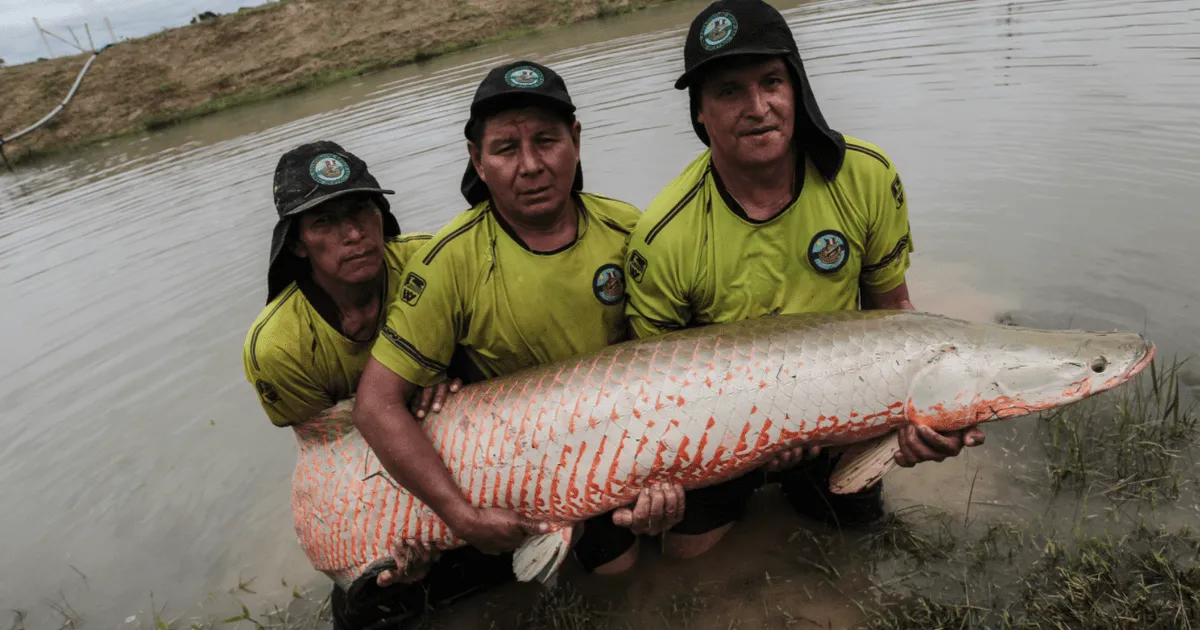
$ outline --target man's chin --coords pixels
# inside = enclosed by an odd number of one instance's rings
[[[377,278],[382,268],[382,261],[375,260],[368,263],[356,264],[352,262],[344,267],[338,278],[343,282],[349,285],[358,285],[370,282]]]

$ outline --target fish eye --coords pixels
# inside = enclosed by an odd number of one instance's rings
[[[1104,372],[1108,365],[1108,361],[1105,357],[1101,356],[1096,358],[1092,361],[1091,366],[1092,371],[1098,374]]]

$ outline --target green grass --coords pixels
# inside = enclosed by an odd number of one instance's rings
[[[1079,629],[1167,629],[1200,627],[1200,539],[1193,530],[1140,527],[1126,534],[1067,537],[1024,537],[1007,525],[993,525],[984,536],[964,546],[974,552],[960,554],[925,577],[915,592],[896,595],[902,589],[884,590],[886,604],[873,609],[874,616],[865,626],[871,630],[907,630],[930,628],[993,628],[1006,630]],[[980,558],[990,570],[980,569]]]
[[[1042,416],[1043,443],[1047,457],[1047,471],[1054,491],[1071,490],[1083,495],[1098,492],[1112,500],[1139,500],[1152,502],[1178,499],[1185,471],[1193,465],[1181,454],[1196,441],[1198,417],[1193,406],[1186,402],[1180,388],[1178,374],[1185,362],[1175,361],[1163,369],[1156,361],[1132,382],[1114,390]]]

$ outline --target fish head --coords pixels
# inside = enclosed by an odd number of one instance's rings
[[[940,430],[956,430],[984,422],[1016,417],[1057,408],[1117,387],[1129,381],[1149,365],[1155,354],[1155,346],[1140,334],[1042,330],[989,324],[963,336],[964,341],[943,344],[920,366],[910,384],[905,414],[909,420]]]

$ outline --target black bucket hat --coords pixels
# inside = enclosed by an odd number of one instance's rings
[[[308,269],[308,263],[299,259],[284,247],[295,217],[327,201],[352,194],[373,194],[383,216],[383,228],[385,236],[392,237],[400,234],[399,224],[390,210],[390,204],[384,196],[395,192],[381,188],[377,180],[369,172],[365,162],[334,142],[319,141],[299,146],[285,153],[278,162],[274,177],[274,202],[279,218],[273,231],[268,270],[268,303],[301,273]]]
[[[526,60],[519,60],[493,68],[478,85],[470,110],[470,117],[464,128],[464,135],[471,141],[473,129],[487,118],[505,110],[530,106],[545,107],[563,116],[568,123],[574,123],[576,109],[571,99],[563,79],[549,67]],[[490,199],[490,192],[476,171],[469,158],[461,186],[461,191],[465,199],[473,206]],[[572,187],[575,192],[581,190],[583,185],[582,166],[580,162]]]
[[[685,41],[684,53],[685,71],[675,83],[675,89],[689,89],[692,126],[699,138],[707,147],[711,143],[704,126],[698,121],[700,101],[699,88],[705,72],[719,60],[740,56],[780,56],[786,61],[793,75],[797,104],[794,142],[811,158],[824,177],[831,180],[835,178],[844,159],[845,141],[842,135],[830,128],[823,117],[807,79],[797,45],[787,22],[776,9],[762,0],[718,0],[703,10],[692,22]]]

